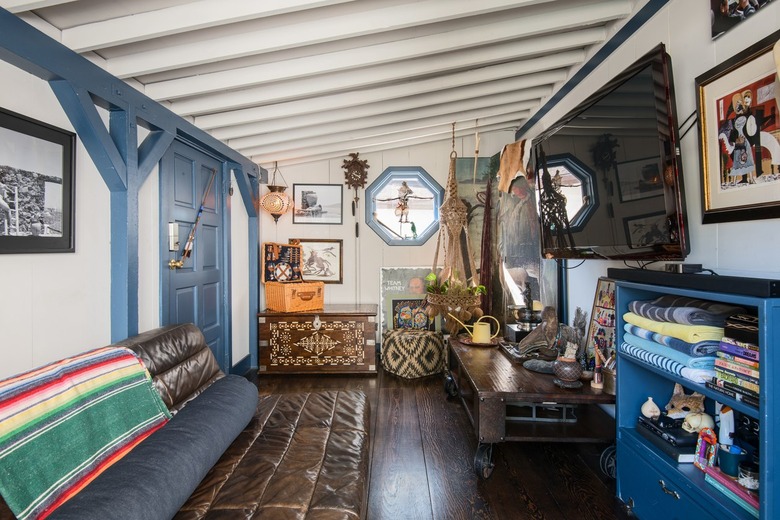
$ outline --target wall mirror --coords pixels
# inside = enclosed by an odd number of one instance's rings
[[[439,211],[443,198],[443,189],[422,167],[388,167],[366,190],[366,223],[389,245],[401,245],[406,246],[424,244],[439,228]]]

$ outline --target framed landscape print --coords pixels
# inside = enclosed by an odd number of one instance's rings
[[[293,184],[293,191],[294,206],[293,211],[293,224],[342,224],[343,216],[343,186],[339,184]]]
[[[74,200],[75,134],[0,108],[0,253],[49,253],[74,251]]]
[[[703,223],[710,223],[775,218],[780,217],[780,123],[778,115],[778,99],[780,95],[775,62],[772,50],[780,35],[778,31],[695,79],[696,81],[700,135],[700,155],[702,178]]]

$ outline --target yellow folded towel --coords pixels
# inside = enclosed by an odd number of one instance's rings
[[[710,340],[720,341],[724,334],[724,329],[721,327],[698,325],[688,325],[669,322],[660,322],[648,319],[631,312],[623,314],[624,320],[633,325],[661,334],[674,337],[690,343],[697,343],[701,341]]]

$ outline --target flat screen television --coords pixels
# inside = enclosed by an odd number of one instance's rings
[[[645,261],[660,260],[683,260],[690,251],[687,229],[686,209],[678,139],[671,60],[663,45],[659,45],[582,103],[558,122],[532,141],[532,167],[536,180],[540,219],[542,255],[546,258],[620,259]]]

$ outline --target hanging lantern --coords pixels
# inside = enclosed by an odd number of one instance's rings
[[[287,186],[275,162],[271,183],[267,185],[269,192],[262,196],[259,202],[260,207],[271,215],[274,219],[275,223],[278,223],[278,219],[291,208],[292,204],[289,196],[284,193],[287,188]],[[276,174],[279,173],[282,178],[283,185],[276,185]]]

